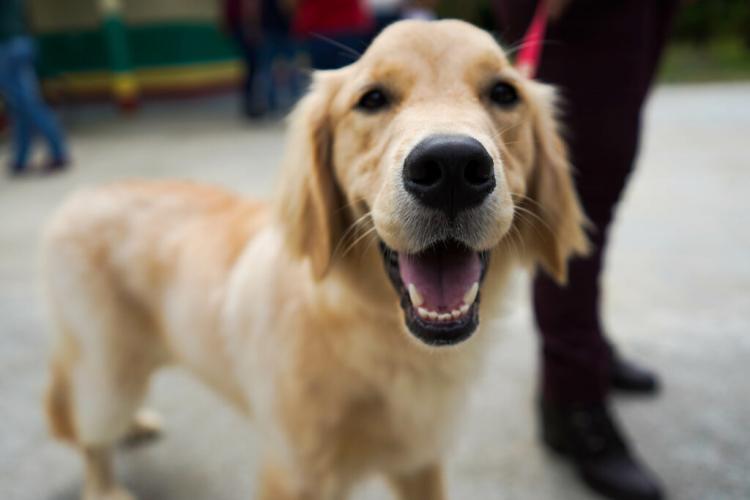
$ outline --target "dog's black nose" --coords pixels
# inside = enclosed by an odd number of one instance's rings
[[[461,211],[480,204],[493,190],[496,186],[492,158],[480,142],[471,137],[463,135],[432,135],[421,141],[408,155],[404,163],[403,180],[406,190],[426,206],[440,210],[452,217]]]

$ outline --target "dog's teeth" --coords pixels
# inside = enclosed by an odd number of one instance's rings
[[[413,283],[408,284],[408,291],[412,304],[417,307],[421,306],[424,302],[423,298]]]
[[[473,304],[476,299],[478,294],[479,286],[478,282],[474,282],[470,289],[466,292],[463,298],[465,305],[469,305]]]
[[[438,321],[445,322],[450,321],[453,319],[457,319],[467,312],[469,309],[469,305],[465,305],[460,308],[444,313],[440,313],[436,311],[432,311],[423,307],[417,307],[417,313],[420,317],[434,321]]]

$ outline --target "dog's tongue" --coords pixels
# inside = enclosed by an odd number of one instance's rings
[[[402,280],[405,286],[414,285],[424,300],[424,308],[435,311],[450,311],[462,305],[464,296],[474,283],[480,281],[481,265],[478,253],[466,248],[453,245],[438,245],[430,250],[417,254],[411,255],[399,253],[399,267]]]

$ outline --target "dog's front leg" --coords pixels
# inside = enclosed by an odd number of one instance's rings
[[[442,468],[439,464],[432,464],[415,471],[411,473],[398,475],[389,475],[388,479],[400,500],[445,500],[444,486]]]

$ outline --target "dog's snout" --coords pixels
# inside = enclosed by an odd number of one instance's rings
[[[461,211],[480,204],[493,190],[496,184],[493,167],[494,163],[492,158],[481,143],[472,137],[461,135],[432,135],[420,142],[408,155],[404,163],[403,178],[405,189],[425,205],[442,211],[450,216],[454,216]]]

